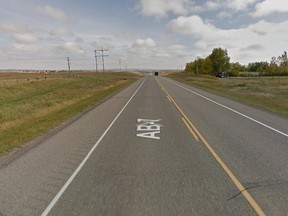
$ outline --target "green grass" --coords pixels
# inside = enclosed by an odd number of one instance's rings
[[[114,93],[127,86],[139,78],[139,75],[131,73],[75,73],[69,78],[64,74],[29,74],[7,73],[5,74],[0,74],[0,155],[7,153],[13,149],[18,147],[44,133],[50,129],[56,126],[104,98]]]
[[[217,78],[209,76],[192,76],[191,74],[183,73],[171,73],[167,75],[167,76],[184,83],[207,90],[213,93],[236,100],[249,105],[288,117],[288,77],[256,77],[222,78]]]

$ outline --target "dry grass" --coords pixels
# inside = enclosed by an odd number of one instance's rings
[[[66,120],[86,108],[94,104],[99,100],[126,86],[139,78],[139,75],[131,73],[98,73],[74,73],[69,77],[65,73],[42,74],[8,73],[0,73],[0,155],[13,149],[34,138],[44,132]]]
[[[209,76],[193,76],[186,73],[175,73],[167,75],[170,77],[182,82],[199,87],[217,94],[237,100],[241,102],[285,116],[288,116],[288,77],[263,77],[221,78],[217,78]]]

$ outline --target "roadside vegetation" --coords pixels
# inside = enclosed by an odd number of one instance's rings
[[[258,77],[260,76],[252,77],[240,77],[218,78],[214,76],[202,75],[192,75],[186,72],[177,73],[169,73],[165,76],[167,76],[181,82],[210,91],[210,92],[239,101],[246,104],[250,105],[272,112],[288,117],[288,76],[278,77]]]
[[[205,75],[211,75],[215,76],[218,72],[225,72],[229,74],[229,76],[241,76],[244,74],[249,77],[249,73],[253,74],[257,73],[260,76],[288,76],[288,58],[286,50],[282,55],[276,57],[272,57],[269,63],[264,61],[260,62],[253,62],[246,65],[242,65],[238,62],[234,63],[230,63],[230,58],[226,49],[218,48],[214,48],[211,54],[205,58],[198,58],[194,61],[190,62],[186,64],[185,72],[191,74],[200,75],[198,74]]]
[[[141,75],[134,73],[78,73],[74,72],[69,75],[65,73],[35,74],[37,73],[13,73],[0,73],[0,155],[4,154],[49,130],[96,103],[98,101],[122,89],[138,79]]]
[[[218,48],[214,48],[209,56],[205,58],[198,58],[194,61],[187,63],[184,73],[170,73],[168,76],[182,82],[205,89],[217,94],[237,100],[244,103],[286,116],[288,116],[288,59],[286,50],[282,55],[276,57],[272,57],[270,62],[254,62],[247,65],[242,65],[238,62],[234,63],[230,63],[230,58],[226,49]],[[221,77],[226,77],[226,73],[229,78],[216,78],[216,76]]]

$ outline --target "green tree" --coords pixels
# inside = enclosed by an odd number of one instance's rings
[[[279,70],[279,68],[278,63],[279,63],[277,58],[276,57],[272,57],[270,61],[270,63],[268,67],[265,72],[266,72],[266,75],[273,75],[273,76],[277,74]]]
[[[186,65],[185,72],[189,73],[193,73],[194,69],[194,62],[189,62],[191,63],[186,63]]]
[[[255,62],[253,63],[249,63],[248,66],[247,70],[250,72],[260,72],[262,73],[266,71],[269,66],[269,63],[267,62]]]
[[[214,73],[215,74],[222,71],[228,71],[230,67],[230,57],[228,56],[228,52],[226,49],[218,48],[214,48],[212,52],[209,56],[210,59],[212,64],[212,68]]]
[[[210,58],[206,57],[208,58],[202,59],[204,58],[198,58],[193,62],[191,62],[186,64],[185,72],[189,73],[200,74],[210,75],[213,74],[212,64]]]
[[[213,75],[213,71],[211,59],[208,57],[204,59],[203,60],[203,64],[201,70],[202,70],[202,74],[209,75]]]
[[[288,66],[288,61],[287,52],[285,51],[283,52],[285,53],[278,57],[278,59],[279,63],[281,67],[283,67]]]
[[[237,76],[240,72],[244,72],[246,68],[244,67],[246,66],[243,66],[238,62],[234,63],[230,63],[230,70],[229,75],[233,76]]]

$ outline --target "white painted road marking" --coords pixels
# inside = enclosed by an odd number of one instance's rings
[[[86,156],[74,172],[61,189],[41,215],[42,216],[47,216],[51,210],[55,205],[71,183],[77,175],[96,148],[103,139],[108,132],[125,109],[136,94],[142,86],[146,80],[146,78],[137,89],[128,101],[115,118],[105,131],[98,140]]]
[[[137,127],[137,132],[141,132],[142,133],[137,133],[137,135],[135,136],[140,137],[154,139],[160,139],[160,137],[156,136],[156,134],[160,134],[160,130],[163,125],[158,124],[156,123],[162,120],[160,119],[156,120],[144,119],[137,119],[137,122],[141,124],[138,124]]]
[[[248,116],[237,111],[224,105],[217,102],[196,92],[189,89],[175,82],[168,79],[165,79],[168,81],[188,91],[213,103],[218,105],[235,113],[252,121],[269,129],[282,135],[286,137],[288,137],[288,134],[285,133],[272,127],[261,122]]]

